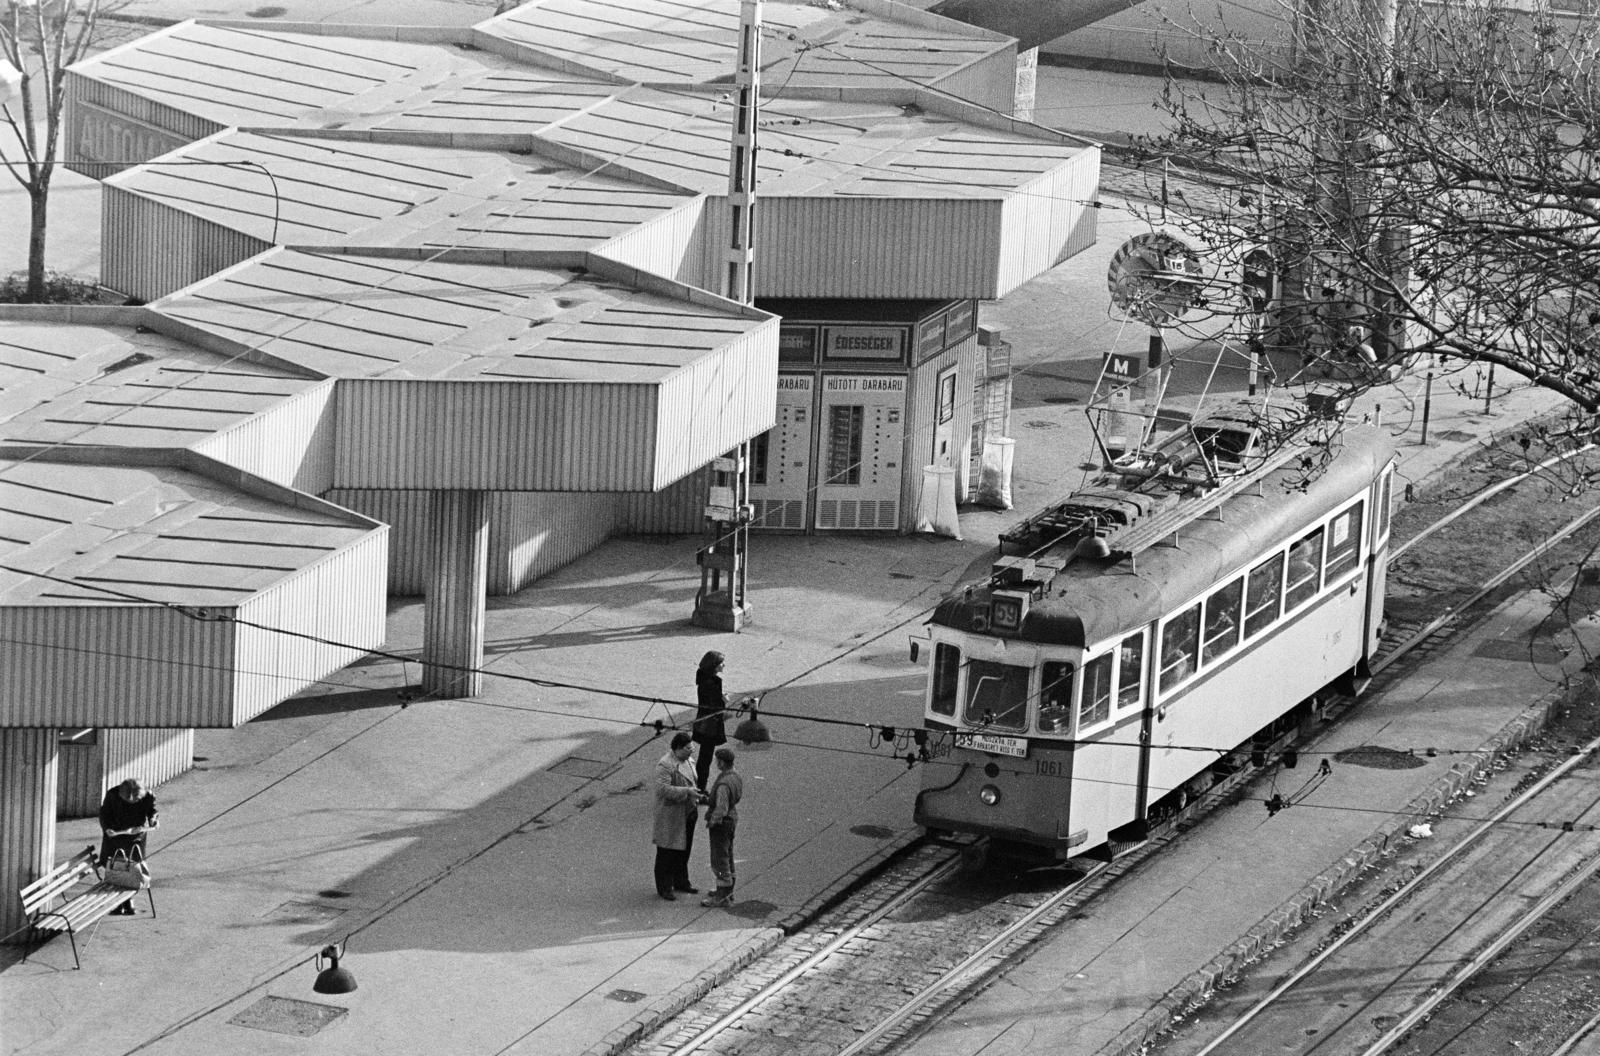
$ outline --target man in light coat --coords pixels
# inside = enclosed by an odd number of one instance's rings
[[[676,900],[675,891],[694,893],[699,890],[689,880],[688,865],[701,794],[697,788],[695,771],[689,761],[694,751],[691,735],[686,731],[673,735],[669,751],[656,764],[654,799],[654,826],[653,841],[656,847],[654,878],[658,896],[666,900]]]

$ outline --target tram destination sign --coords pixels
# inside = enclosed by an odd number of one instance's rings
[[[954,746],[996,754],[1023,758],[1027,757],[1027,742],[1025,738],[958,732],[954,736]]]

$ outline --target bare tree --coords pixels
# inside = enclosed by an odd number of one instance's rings
[[[1458,363],[1493,364],[1567,396],[1586,413],[1600,408],[1600,19],[1510,6],[1500,0],[1442,4],[1405,0],[1281,0],[1284,32],[1277,41],[1246,40],[1215,21],[1181,27],[1203,39],[1216,62],[1207,79],[1170,76],[1163,102],[1173,121],[1171,134],[1135,143],[1149,216],[1237,265],[1225,295],[1197,294],[1211,313],[1231,314],[1261,349],[1298,353],[1309,367],[1337,365],[1343,381],[1355,389],[1381,381],[1410,355],[1433,353]]]
[[[27,279],[25,300],[35,303],[46,299],[46,252],[47,206],[58,153],[64,98],[64,70],[85,57],[94,39],[101,15],[111,6],[102,0],[0,0],[0,55],[21,73],[14,97],[0,106],[0,111],[16,139],[15,151],[0,150],[0,160],[28,193],[31,208]]]

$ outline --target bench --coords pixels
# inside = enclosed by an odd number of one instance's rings
[[[30,929],[28,944],[47,941],[50,933],[67,932],[72,943],[76,968],[82,969],[75,935],[95,923],[118,907],[131,901],[138,891],[110,884],[102,880],[95,847],[91,845],[71,859],[55,867],[38,880],[21,889],[20,896]],[[152,916],[155,912],[152,892],[146,885]]]

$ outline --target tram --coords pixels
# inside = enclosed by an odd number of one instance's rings
[[[1381,637],[1394,458],[1387,436],[1376,426],[1349,426],[1271,448],[1247,417],[1221,415],[1194,422],[1138,460],[1120,459],[1087,487],[1007,533],[991,575],[944,598],[931,618],[924,726],[929,749],[914,819],[932,833],[980,833],[1009,851],[1058,861],[1142,839],[1150,824],[1212,783],[1240,747],[1280,725],[1331,685],[1360,681]],[[1004,555],[1006,539],[1023,548],[1024,554]]]

